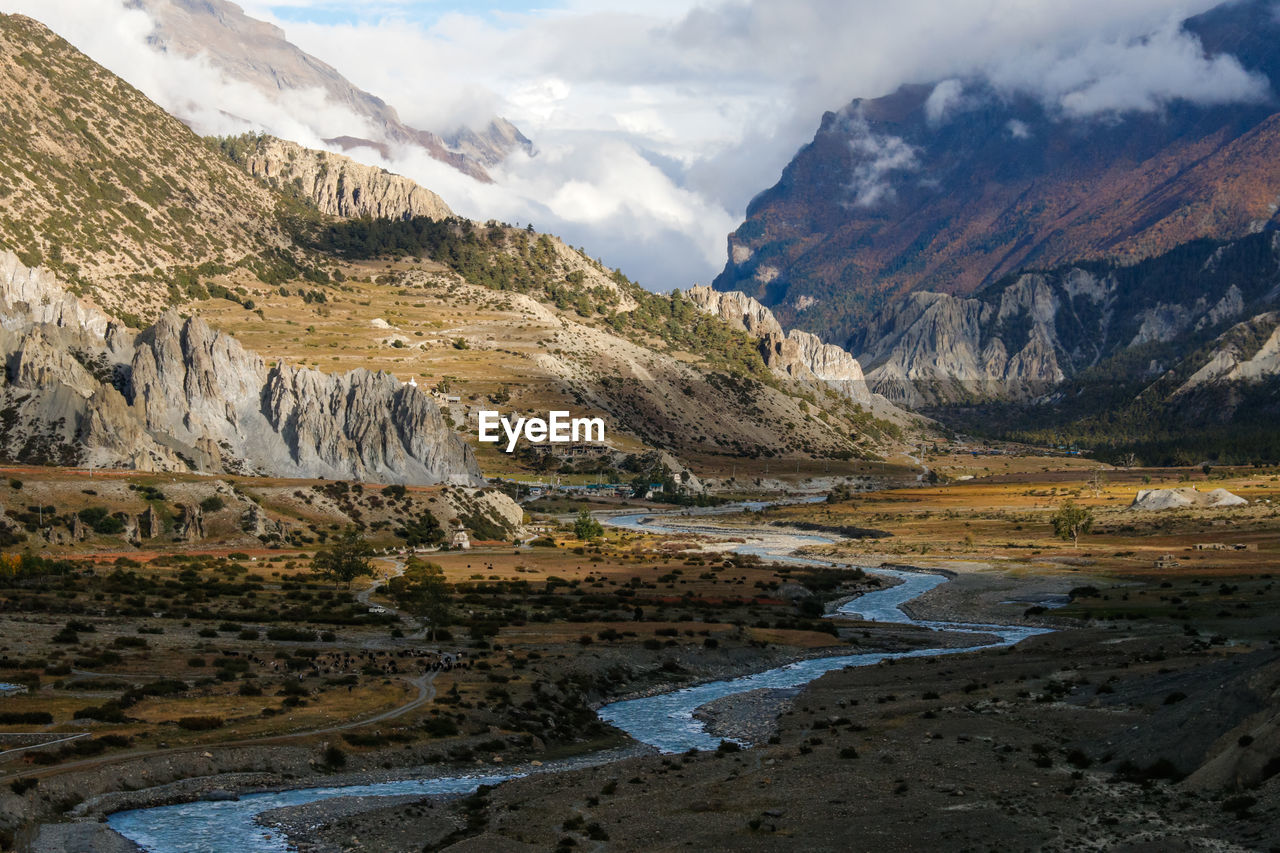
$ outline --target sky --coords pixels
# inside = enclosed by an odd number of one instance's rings
[[[337,68],[347,79],[391,103],[410,125],[446,133],[461,125],[483,126],[493,114],[511,119],[536,145],[535,156],[516,155],[493,171],[495,184],[483,185],[415,152],[398,149],[384,165],[438,191],[457,212],[481,220],[495,218],[559,235],[656,291],[708,282],[725,265],[726,235],[741,223],[750,198],[775,183],[797,149],[811,139],[825,111],[841,109],[856,97],[877,97],[909,82],[937,83],[928,108],[931,123],[949,120],[970,106],[965,81],[980,75],[1002,92],[1033,94],[1065,121],[1111,120],[1132,111],[1158,111],[1177,98],[1216,103],[1266,98],[1270,85],[1246,73],[1231,57],[1209,57],[1176,23],[1215,4],[1213,0],[902,0],[570,0],[475,2],[452,0],[240,0],[248,14],[280,25],[290,41]],[[145,45],[150,19],[118,0],[0,0],[0,10],[30,13],[206,134],[231,132],[226,115],[308,145],[343,132],[344,110],[303,94],[277,104],[224,78],[206,62],[159,55]],[[866,162],[850,179],[858,204],[878,204],[894,171],[911,167],[912,151],[893,138],[854,135],[850,142]],[[374,152],[361,148],[360,159],[380,160]]]

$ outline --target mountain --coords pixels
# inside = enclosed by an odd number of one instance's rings
[[[474,481],[485,446],[465,444],[481,408],[528,414],[563,408],[605,417],[610,444],[585,460],[529,448],[517,462],[527,468],[639,474],[682,461],[659,453],[875,459],[892,450],[915,419],[889,407],[864,411],[859,370],[847,353],[795,335],[780,338],[773,353],[756,337],[678,294],[656,295],[548,234],[456,218],[436,194],[388,172],[263,136],[203,140],[32,20],[6,16],[0,25],[7,47],[0,65],[8,115],[36,132],[0,136],[0,162],[22,177],[0,229],[0,356],[6,360],[0,391],[0,457],[6,461],[424,483]],[[513,460],[501,454],[488,462],[506,471]]]
[[[822,341],[815,335],[797,330],[784,332],[771,311],[754,299],[739,292],[721,293],[709,287],[697,286],[687,291],[686,296],[703,311],[721,318],[736,328],[740,328],[759,339],[759,349],[764,362],[778,377],[835,390],[858,403],[870,405],[874,402],[859,362],[845,350]]]
[[[66,292],[47,270],[26,268],[12,253],[0,254],[0,351],[6,366],[0,387],[0,457],[29,463],[118,467],[151,471],[187,471],[368,480],[389,482],[478,484],[480,475],[470,448],[446,426],[439,409],[425,393],[386,374],[358,369],[336,376],[277,362],[269,368],[262,358],[196,317],[183,320],[171,311],[153,326],[136,335]]]
[[[900,405],[925,411],[955,428],[979,434],[1054,444],[1076,442],[1119,457],[1136,449],[1146,464],[1195,464],[1207,458],[1247,462],[1280,459],[1280,446],[1273,425],[1280,409],[1280,233],[1270,230],[1232,241],[1197,240],[1132,265],[1095,261],[1009,276],[968,297],[917,290],[872,318],[854,340],[870,389]]]
[[[289,249],[292,241],[273,214],[278,198],[136,90],[84,56],[40,24],[22,16],[0,15],[0,215],[0,250],[11,250],[29,267],[47,266],[72,289],[97,299],[100,306],[125,319],[154,316],[171,303],[180,273],[200,267],[229,268]]]
[[[874,391],[911,406],[934,405],[986,399],[1034,400],[1069,380],[1103,372],[1130,382],[1153,380],[1194,354],[1198,347],[1243,319],[1271,310],[1280,300],[1280,233],[1270,231],[1229,242],[1198,240],[1134,265],[1094,262],[1011,276],[968,297],[929,291],[915,291],[871,319],[853,340]]]
[[[729,237],[729,260],[713,287],[723,291],[741,290],[774,310],[785,327],[801,327],[842,345],[876,312],[918,289],[966,296],[1020,270],[1052,268],[1089,259],[1132,264],[1198,238],[1229,240],[1275,224],[1280,185],[1280,119],[1274,98],[1208,106],[1175,99],[1162,110],[1073,119],[1029,96],[1011,95],[975,78],[906,86],[884,98],[856,101],[824,116],[815,138],[790,161],[777,184],[752,200],[744,223]],[[1280,26],[1269,2],[1244,0],[1223,5],[1184,24],[1209,54],[1230,53],[1250,72],[1280,80]]]
[[[388,152],[387,146],[408,145],[422,149],[432,157],[484,182],[492,181],[487,171],[517,149],[532,150],[532,143],[509,122],[497,116],[481,129],[459,128],[444,135],[405,124],[391,105],[350,83],[336,69],[291,44],[278,27],[245,15],[239,6],[227,0],[130,0],[132,7],[145,9],[157,24],[149,40],[155,49],[184,56],[204,56],[231,79],[249,84],[289,110],[286,101],[291,95],[309,95],[315,91],[322,92],[329,104],[347,109],[354,123],[350,126],[312,127],[328,141],[345,149],[368,145]],[[313,116],[295,115],[306,124]]]

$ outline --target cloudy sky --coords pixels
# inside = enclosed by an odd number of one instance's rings
[[[568,0],[477,2],[454,0],[240,0],[247,13],[282,26],[290,40],[396,107],[407,123],[444,133],[462,124],[481,125],[493,114],[508,117],[536,143],[536,157],[517,156],[495,171],[496,185],[484,186],[424,157],[400,151],[388,166],[440,192],[458,212],[480,219],[496,218],[551,231],[658,290],[708,281],[724,264],[725,236],[740,222],[749,198],[774,183],[796,149],[810,139],[824,111],[838,109],[855,97],[878,97],[905,82],[942,82],[930,104],[930,118],[940,121],[964,105],[964,89],[955,79],[981,73],[1001,89],[1034,93],[1067,121],[1159,109],[1178,96],[1208,102],[1255,99],[1268,89],[1228,57],[1206,57],[1198,44],[1178,29],[1177,21],[1215,5],[1214,0],[911,0],[681,0]],[[224,80],[208,64],[158,56],[144,45],[149,19],[116,0],[0,0],[0,9],[30,13],[178,114],[198,115],[200,132],[226,132],[216,120],[224,111],[247,116],[263,128],[310,144],[335,131],[319,125],[332,111],[303,97],[277,106]]]

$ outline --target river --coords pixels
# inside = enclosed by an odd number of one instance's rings
[[[743,677],[707,683],[665,693],[613,703],[598,710],[600,717],[640,741],[667,753],[716,748],[721,739],[710,735],[693,715],[694,709],[722,697],[757,689],[798,687],[836,669],[877,664],[883,660],[948,654],[1008,646],[1048,630],[1027,627],[916,621],[901,606],[947,581],[943,575],[876,568],[874,574],[901,581],[892,587],[864,594],[840,606],[832,616],[857,616],[865,620],[916,625],[937,630],[974,634],[978,644],[962,648],[945,647],[907,651],[850,654],[804,660]],[[265,811],[338,797],[459,794],[549,768],[528,768],[496,773],[476,773],[428,778],[413,778],[353,786],[304,788],[246,795],[235,801],[202,801],[113,813],[108,819],[109,826],[152,853],[240,853],[247,850],[277,853],[288,851],[287,838],[254,822],[255,817]],[[612,526],[648,532],[671,533],[696,527],[699,533],[716,535],[717,528],[692,525],[693,517],[746,509],[760,509],[764,504],[753,503],[672,517],[664,524],[650,514],[617,516],[607,521]],[[832,541],[819,535],[768,531],[762,544],[745,544],[735,550],[776,560],[824,566],[826,562],[790,555],[803,545]]]

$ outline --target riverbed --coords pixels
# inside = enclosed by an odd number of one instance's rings
[[[949,580],[944,575],[879,568],[870,573],[894,579],[895,586],[863,594],[839,607],[831,616],[920,626],[934,630],[974,635],[974,646],[917,649],[903,652],[852,653],[799,661],[759,673],[613,703],[598,709],[599,716],[639,742],[668,753],[717,748],[722,740],[709,733],[693,711],[717,699],[754,690],[800,687],[833,670],[876,664],[891,659],[934,656],[1009,646],[1048,630],[1039,628],[916,620],[902,606]],[[238,853],[245,850],[285,853],[289,842],[279,831],[258,825],[255,817],[270,810],[341,797],[458,795],[531,773],[555,769],[527,767],[496,773],[471,773],[449,776],[419,777],[362,785],[305,788],[249,794],[235,800],[195,802],[121,812],[110,815],[108,825],[152,853]],[[730,530],[696,525],[693,516],[760,508],[761,503],[674,516],[643,514],[616,516],[607,522],[616,527],[658,533],[685,532],[692,526],[701,534],[730,536]],[[751,531],[754,541],[734,549],[774,560],[829,566],[831,562],[791,555],[803,545],[831,542],[829,538],[813,534]]]

